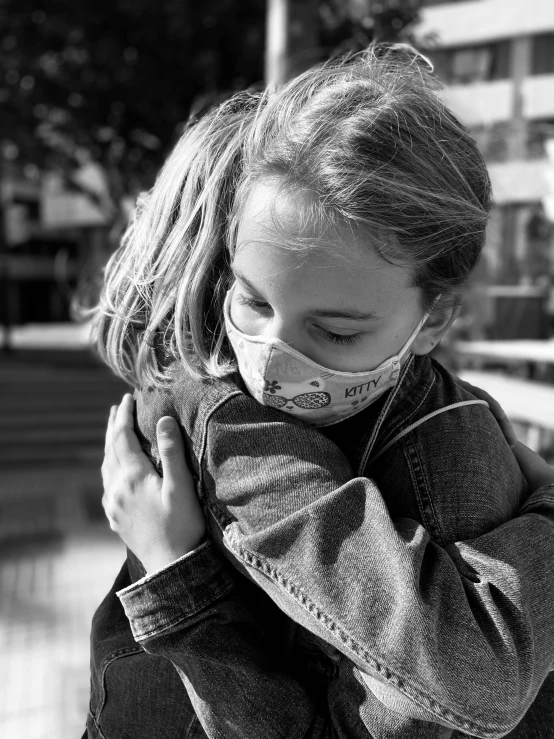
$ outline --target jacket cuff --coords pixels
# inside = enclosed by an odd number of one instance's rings
[[[231,572],[214,548],[210,541],[206,541],[196,549],[173,562],[166,567],[148,575],[129,586],[116,592],[129,620],[134,638],[138,642],[144,641],[165,631],[172,630],[184,621],[191,618],[208,606],[224,596],[232,589],[234,582]]]

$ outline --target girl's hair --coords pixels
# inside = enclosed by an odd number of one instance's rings
[[[222,376],[235,369],[226,341],[222,318],[224,296],[231,283],[230,263],[240,211],[253,182],[270,178],[310,195],[310,216],[363,229],[384,258],[413,265],[415,286],[421,287],[424,311],[441,295],[456,300],[480,256],[490,204],[490,184],[485,164],[472,138],[442,102],[438,84],[426,59],[409,47],[373,45],[367,50],[308,71],[279,90],[238,94],[188,127],[162,170],[152,191],[138,205],[135,218],[106,268],[103,291],[98,305],[93,310],[97,345],[104,360],[117,373],[136,386],[162,383],[167,360],[178,359],[196,377]]]

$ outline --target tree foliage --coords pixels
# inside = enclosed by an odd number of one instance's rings
[[[187,119],[192,102],[203,96],[243,87],[262,78],[264,4],[262,0],[204,0],[201,4],[175,0],[6,0],[0,6],[0,61],[5,77],[0,82],[0,137],[6,158],[18,157],[42,167],[66,169],[92,158],[108,171],[114,196],[142,188],[151,180],[174,137],[177,125]]]
[[[422,0],[323,0],[320,5],[323,18],[322,39],[327,49],[340,50],[360,50],[374,40],[386,42],[405,41],[413,41],[412,31],[419,17]]]
[[[89,161],[99,164],[107,176],[112,201],[117,204],[124,194],[133,194],[148,187],[192,106],[199,106],[229,92],[262,80],[266,2],[257,0],[143,0],[0,0],[0,64],[4,74],[0,81],[0,154],[6,159],[67,173]],[[359,49],[375,37],[387,40],[397,39],[417,16],[418,0],[320,0],[317,24],[322,57],[338,49]]]

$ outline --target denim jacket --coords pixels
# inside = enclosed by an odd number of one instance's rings
[[[530,711],[512,736],[525,736],[525,725],[544,692],[547,704],[554,656],[552,616],[554,588],[549,572],[554,549],[554,488],[542,488],[525,501],[525,482],[491,414],[434,362],[419,357],[405,368],[398,391],[339,425],[318,431],[251,400],[232,380],[197,384],[176,369],[174,385],[167,391],[144,391],[139,394],[138,422],[147,448],[156,460],[155,421],[164,413],[178,417],[189,445],[190,461],[208,517],[212,541],[167,567],[117,591],[136,640],[146,652],[171,659],[183,681],[206,735],[217,737],[405,737],[504,736]],[[132,580],[145,573],[131,554],[129,569]]]

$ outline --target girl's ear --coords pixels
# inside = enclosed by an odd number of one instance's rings
[[[434,349],[448,331],[460,313],[461,305],[448,306],[439,304],[439,305],[434,309],[417,336],[412,345],[410,350],[413,354],[420,355],[425,355]]]

